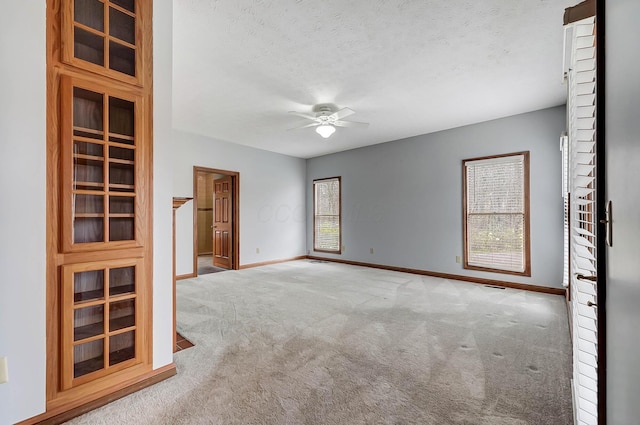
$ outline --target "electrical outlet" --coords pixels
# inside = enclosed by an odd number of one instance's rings
[[[345,249],[346,251],[346,246],[344,245],[342,245],[342,251],[344,254]]]
[[[461,256],[456,256],[455,259],[456,263],[461,263]]]
[[[370,254],[374,254],[374,249],[372,248],[370,248]]]
[[[260,252],[260,248],[256,248],[256,253],[259,254]]]
[[[7,357],[0,357],[0,384],[5,383],[9,381],[8,374],[8,362]]]

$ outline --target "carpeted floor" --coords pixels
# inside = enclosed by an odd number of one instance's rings
[[[197,258],[197,275],[200,276],[206,274],[215,273],[225,271],[229,270],[228,269],[217,267],[213,265],[213,260],[212,255],[199,255]]]
[[[566,310],[563,297],[510,289],[498,289],[475,284],[332,263],[315,263],[304,260],[244,270],[213,274],[178,282],[178,331],[197,345],[174,355],[179,375],[68,422],[72,424],[372,424],[564,425],[572,423],[570,379],[571,355]]]

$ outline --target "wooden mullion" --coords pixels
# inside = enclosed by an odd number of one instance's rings
[[[76,21],[74,21],[74,27],[77,27],[83,30],[98,36],[104,39],[107,35],[105,33],[89,26]]]
[[[74,189],[73,191],[72,189],[72,194],[91,195],[103,195],[107,193],[107,191],[103,190],[94,190],[96,191],[90,190],[84,190]],[[85,182],[80,182],[83,183]]]
[[[105,160],[103,166],[103,178],[105,191],[104,200],[104,242],[109,242],[110,238],[109,219],[109,197],[107,192],[109,187],[109,160],[108,143],[109,117],[110,116],[109,103],[110,95],[103,91],[103,123],[105,150],[103,153]]]
[[[111,188],[122,189],[134,189],[135,191],[135,185],[119,184],[109,184],[109,192],[112,192]]]
[[[61,316],[62,322],[62,346],[65,348],[69,346],[73,347],[74,310],[73,295],[73,280],[74,272],[63,268],[62,277],[62,312]],[[61,384],[62,388],[66,389],[71,387],[73,379],[74,361],[74,349],[68,350],[62,349],[62,363]]]
[[[84,139],[91,140],[101,143],[104,143],[104,131],[97,130],[78,126],[73,126],[73,131],[78,131],[86,133],[95,134],[103,137],[103,140],[97,139],[86,138]],[[75,139],[83,136],[75,136],[74,134],[73,138]]]
[[[134,184],[133,193],[136,195],[134,199],[134,240],[140,245],[144,245],[146,241],[152,240],[149,233],[142,230],[146,228],[150,230],[150,224],[145,225],[146,216],[142,215],[140,211],[152,210],[152,206],[149,203],[151,198],[139,196],[150,183],[150,180],[145,180],[145,177],[141,170],[146,169],[148,163],[145,163],[144,157],[149,157],[150,152],[143,142],[141,148],[134,151],[134,178],[133,182]],[[134,103],[133,128],[134,145],[145,141],[147,134],[145,130],[146,128],[139,119],[143,116],[145,103],[144,98],[137,98]],[[137,60],[136,61],[136,74],[138,69]],[[137,59],[139,52],[136,52]],[[150,105],[145,106],[150,107]]]
[[[111,296],[110,297],[110,302],[116,302],[130,300],[134,300],[139,297],[137,295],[134,291],[133,293],[129,293]],[[135,286],[135,280],[134,282],[134,288]]]
[[[119,139],[134,141],[135,140],[134,136],[130,136],[117,133],[109,132],[109,137],[115,137]],[[121,144],[124,146],[131,146],[133,145]],[[110,140],[110,143],[118,143],[116,142],[111,142]]]
[[[137,146],[116,142],[110,141],[108,142],[109,146],[110,146],[128,149],[135,150]],[[124,139],[124,137],[114,136],[115,133],[110,133],[109,136],[112,136]],[[130,139],[134,141],[134,138]]]
[[[109,1],[107,6],[117,10],[134,18],[136,18],[136,13],[130,11],[116,4]]]
[[[107,370],[109,367],[109,360],[110,354],[109,348],[110,340],[109,336],[110,316],[110,306],[111,302],[109,286],[110,284],[110,271],[111,267],[105,267],[104,296],[104,315],[105,319],[104,326],[104,336],[105,340],[104,345],[104,354],[103,358],[104,362],[104,370]]]
[[[127,160],[114,158],[110,158],[109,161],[110,163],[114,163],[128,165],[135,165],[135,161],[131,160]]]
[[[138,296],[141,290],[139,283],[143,279],[147,279],[150,277],[145,274],[140,262],[138,262],[134,267],[134,298],[135,296],[134,305],[135,310],[134,313],[135,332],[134,337],[134,356],[138,361],[147,359],[147,358],[147,355],[143,352],[142,348],[145,343],[144,334],[140,329],[141,326],[144,327],[144,322],[145,318],[141,316],[141,311],[148,311],[143,305],[146,300],[142,299],[142,297]],[[172,330],[174,340],[175,338],[176,328]],[[175,341],[173,341],[174,345],[171,350],[175,349]],[[151,359],[151,354],[148,358]]]
[[[114,213],[109,215],[109,217],[114,218],[135,218],[135,214],[131,213]]]
[[[96,144],[99,145],[104,146],[105,144],[104,140],[98,139],[94,139],[87,137],[74,135],[73,137],[73,141],[83,142]],[[74,130],[89,132],[78,127],[74,127]]]
[[[75,341],[75,339],[72,344],[72,348],[75,348],[76,346],[98,341],[106,336],[103,334],[99,334],[90,337]]]
[[[75,158],[88,160],[97,161],[104,161],[104,157],[94,156],[96,155],[77,154],[73,154],[74,159]]]
[[[104,28],[105,32],[104,43],[104,67],[106,70],[110,70],[110,56],[109,52],[110,30],[109,8],[109,4],[105,2],[105,7],[103,8],[104,18]],[[107,130],[105,126],[105,134]]]
[[[60,89],[61,107],[64,112],[60,114],[60,128],[61,126],[60,139],[62,176],[61,181],[62,189],[61,193],[62,199],[61,203],[62,209],[62,227],[61,231],[62,239],[62,244],[65,250],[69,248],[73,245],[72,202],[71,198],[73,195],[71,191],[74,187],[74,162],[72,158],[73,128],[73,84],[70,78],[63,76],[60,80]]]
[[[132,331],[136,331],[138,326],[134,325],[128,327],[115,330],[111,332],[110,332],[108,336],[115,336]],[[137,323],[136,319],[134,318],[135,323]],[[135,301],[134,303],[134,307],[136,305]],[[134,312],[134,317],[136,314],[136,312]]]
[[[137,53],[137,46],[119,38],[110,35],[106,37],[109,41],[113,41],[124,46],[134,50],[136,50],[136,55]]]
[[[106,192],[109,196],[129,197],[131,197],[133,198],[137,196],[136,195],[134,192],[124,192],[112,191],[110,190]]]

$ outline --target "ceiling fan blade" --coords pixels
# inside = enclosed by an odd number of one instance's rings
[[[348,121],[336,121],[333,123],[335,126],[342,127],[368,127],[369,123],[358,122]]]
[[[313,120],[317,120],[315,116],[307,114],[294,111],[289,111],[290,114],[305,118]]]
[[[290,128],[287,130],[293,130],[305,128],[316,126],[318,126],[322,123],[317,122],[313,122],[315,123],[306,124],[296,127]]]
[[[336,120],[339,120],[355,113],[356,112],[347,107],[341,109],[330,115],[330,117]]]

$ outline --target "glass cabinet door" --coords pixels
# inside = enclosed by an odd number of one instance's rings
[[[144,1],[128,0],[64,0],[62,14],[63,60],[68,63],[124,81],[141,85],[140,70],[139,63],[141,59],[142,44],[140,38],[142,32],[139,8],[145,7]]]
[[[63,367],[61,381],[64,390],[104,375],[117,371],[137,363],[138,340],[139,336],[137,282],[139,278],[141,260],[112,260],[114,261],[74,264],[63,267],[63,305],[64,317],[62,329]]]
[[[62,124],[63,198],[63,248],[66,252],[100,248],[101,244],[113,245],[118,242],[117,247],[140,245],[140,235],[136,234],[136,222],[139,218],[136,205],[139,172],[137,118],[139,114],[140,99],[127,94],[117,93],[97,85],[65,77],[62,84]]]

